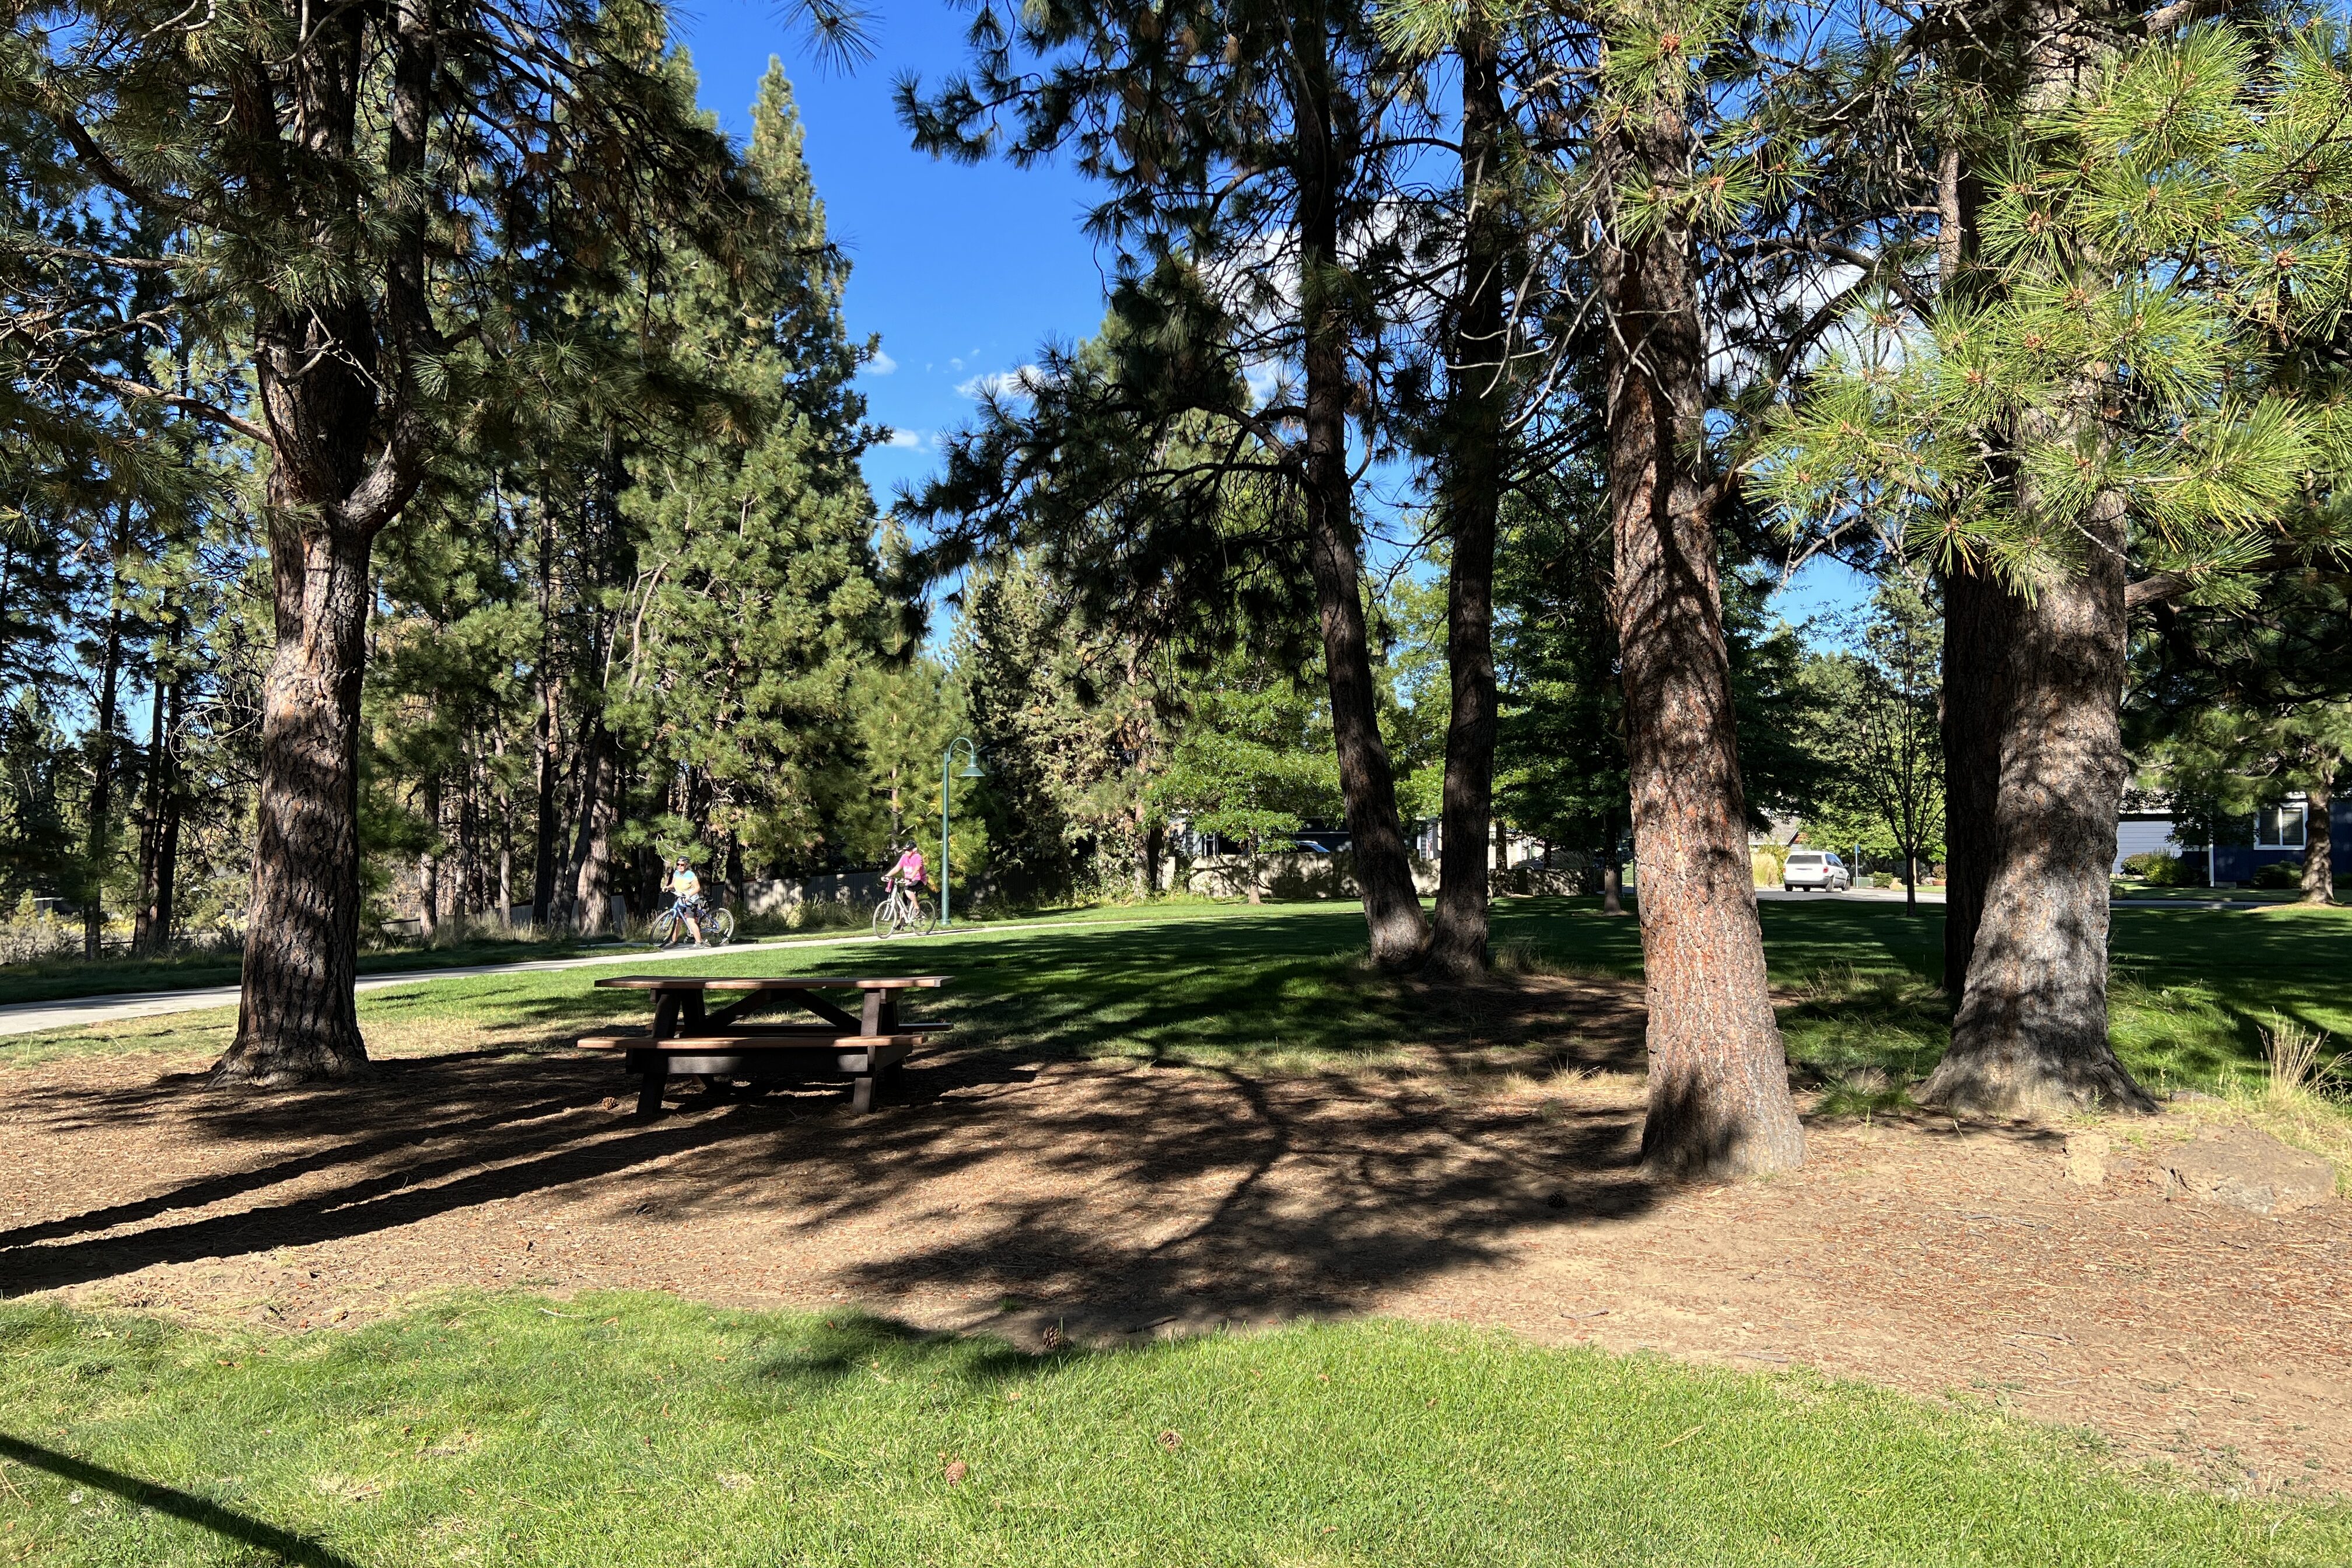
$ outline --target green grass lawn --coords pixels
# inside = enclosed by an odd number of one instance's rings
[[[588,1296],[560,1303],[519,1294],[456,1300],[356,1331],[237,1338],[31,1307],[0,1308],[1,1558],[56,1564],[746,1564],[1263,1565],[1753,1564],[2317,1565],[2352,1561],[2352,1512],[2338,1505],[2233,1501],[2109,1471],[2088,1441],[1804,1374],[1744,1374],[1517,1343],[1496,1334],[1373,1321],[1216,1336],[1139,1350],[1031,1356],[992,1341],[916,1338],[873,1320],[735,1313],[647,1296]]]
[[[1352,902],[1250,906],[1190,902],[1059,914],[1018,929],[975,927],[943,941],[726,949],[669,964],[666,973],[940,972],[952,983],[923,1007],[957,1023],[962,1042],[1002,1042],[1048,1058],[1119,1055],[1208,1063],[1337,1064],[1377,1058],[1402,1044],[1448,1038],[1464,1008],[1453,992],[1372,974],[1364,963],[1362,919]],[[2214,1089],[2263,1069],[2262,1031],[2279,1017],[2352,1039],[2352,910],[2280,909],[2246,911],[2126,908],[2114,914],[2115,1037],[2127,1063],[2154,1087]],[[1830,900],[1762,904],[1763,931],[1792,1058],[1823,1075],[1876,1070],[1898,1079],[1927,1071],[1946,1043],[1945,1004],[1936,985],[1942,936],[1940,908]],[[541,1042],[645,1016],[643,996],[593,989],[614,968],[457,978],[370,993],[358,1001],[362,1025],[428,1038],[438,1023],[489,1029],[494,1038]],[[1632,977],[1641,973],[1636,921],[1604,917],[1591,899],[1528,899],[1497,904],[1495,945],[1508,967]],[[0,1039],[0,1063],[87,1049],[208,1048],[226,1042],[226,1009],[80,1031]]]

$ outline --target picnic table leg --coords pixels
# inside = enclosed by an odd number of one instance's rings
[[[860,1031],[868,1037],[895,1033],[898,1026],[896,991],[869,988],[864,994]],[[878,1048],[869,1045],[866,1051],[866,1070],[853,1079],[852,1107],[854,1112],[864,1113],[871,1110],[877,1071],[875,1065]]]
[[[661,1110],[667,1079],[667,1057],[660,1052],[651,1052],[644,1070],[636,1110],[639,1117],[647,1118],[658,1115]]]
[[[667,1086],[668,1058],[658,1048],[645,1052],[645,1065],[636,1110],[641,1119],[659,1115]],[[656,1047],[677,1035],[680,1002],[674,993],[661,993],[656,996],[652,1037]]]

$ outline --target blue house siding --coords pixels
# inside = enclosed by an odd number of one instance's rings
[[[2213,879],[2218,886],[2251,880],[2259,867],[2283,861],[2301,865],[2305,856],[2302,848],[2268,848],[2242,845],[2219,845],[2213,848]],[[2338,799],[2332,802],[2329,815],[2332,837],[2330,861],[2338,879],[2352,876],[2352,801]]]

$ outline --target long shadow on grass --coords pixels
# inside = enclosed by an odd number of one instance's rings
[[[622,1085],[609,1059],[494,1052],[386,1061],[359,1085],[257,1096],[211,1092],[185,1075],[98,1092],[58,1082],[20,1094],[20,1129],[106,1132],[110,1152],[138,1148],[120,1132],[211,1149],[212,1171],[76,1215],[42,1215],[0,1237],[0,1271],[11,1293],[117,1277],[150,1266],[370,1237],[503,1200],[538,1198],[594,1226],[712,1227],[706,1249],[732,1246],[747,1218],[813,1238],[813,1264],[861,1292],[941,1289],[1097,1300],[1112,1317],[1212,1299],[1222,1310],[1333,1305],[1496,1253],[1501,1235],[1533,1223],[1604,1221],[1643,1212],[1654,1197],[1633,1171],[1636,1112],[1620,1103],[1580,1108],[1485,1093],[1479,1075],[1499,1070],[1638,1069],[1639,1011],[1626,989],[1538,980],[1449,999],[1390,987],[1381,1011],[1354,1005],[1346,987],[1375,982],[1330,956],[1304,956],[1318,1008],[1353,1028],[1328,1070],[1260,1074],[1235,1063],[1069,1062],[1089,1024],[1030,1004],[1034,992],[994,998],[1030,1048],[967,1047],[915,1067],[883,1115],[849,1118],[832,1086],[742,1102],[684,1094],[686,1114],[647,1126],[598,1109]],[[1198,990],[1188,971],[1171,1000],[1150,970],[1128,972],[1126,988],[1155,1019],[1233,1008],[1257,985],[1259,1024],[1237,1021],[1229,1059],[1256,1037],[1278,1043],[1260,975]],[[889,1239],[835,1265],[828,1237],[884,1216]],[[1133,961],[1126,951],[1082,960],[1097,979]]]
[[[28,1442],[0,1434],[0,1456],[73,1483],[112,1493],[138,1506],[185,1521],[225,1538],[268,1552],[279,1561],[310,1568],[360,1568],[353,1561],[308,1538],[235,1511],[205,1499],[85,1461]]]

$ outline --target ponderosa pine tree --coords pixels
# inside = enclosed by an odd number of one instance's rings
[[[2133,602],[2186,591],[2229,596],[2234,576],[2288,533],[2326,529],[2301,505],[2307,478],[2342,470],[2342,434],[2324,385],[2279,384],[2280,349],[2339,314],[2347,286],[2339,269],[2302,265],[2332,248],[2333,205],[2352,168],[2326,133],[2345,98],[2344,67],[2324,34],[2286,38],[2275,70],[2257,75],[2242,39],[2208,31],[2128,53],[2111,25],[2063,16],[2024,57],[2020,118],[1988,168],[1972,282],[1936,310],[1927,335],[1895,343],[1884,326],[1810,390],[1772,484],[1790,510],[1811,517],[1868,512],[1898,545],[1940,560],[1965,663],[1944,677],[1986,684],[1963,697],[1989,720],[1952,725],[1946,743],[1991,749],[1989,810],[1981,755],[1954,763],[1948,805],[1956,876],[1982,876],[1982,900],[1949,1052],[1925,1090],[1943,1104],[2013,1113],[2054,1105],[2147,1106],[2106,1038],[2106,888],[2125,769],[2119,719],[2126,619]],[[1952,593],[1960,563],[1986,592],[1975,604]]]
[[[400,0],[327,11],[246,0],[191,18],[167,5],[46,4],[22,7],[0,88],[6,113],[36,121],[71,148],[76,177],[169,237],[162,255],[117,257],[121,268],[171,268],[205,304],[184,330],[239,351],[223,384],[191,394],[142,383],[59,348],[55,384],[178,408],[237,431],[265,454],[278,645],[266,698],[259,820],[239,1032],[215,1074],[222,1082],[270,1083],[350,1075],[365,1062],[352,1004],[359,910],[358,727],[372,549],[453,437],[497,401],[504,364],[562,352],[534,335],[535,312],[562,293],[618,287],[628,240],[662,216],[678,241],[734,259],[756,244],[764,227],[727,144],[663,68],[664,21],[657,6],[538,0],[520,8]],[[235,377],[251,374],[253,403],[242,404]]]
[[[1363,352],[1378,341],[1379,301],[1392,257],[1378,215],[1397,144],[1391,121],[1410,105],[1358,0],[1213,0],[1134,10],[1081,3],[1026,6],[1010,23],[985,5],[973,25],[974,70],[929,100],[907,83],[900,108],[920,147],[970,161],[1001,151],[1029,163],[1072,147],[1082,170],[1112,188],[1093,216],[1097,232],[1120,244],[1127,281],[1113,304],[1137,326],[1121,371],[1099,384],[1108,395],[1056,394],[1066,406],[1090,402],[1098,427],[1076,432],[1069,418],[995,419],[998,434],[922,500],[925,512],[1010,511],[1005,498],[1025,483],[1017,451],[1070,468],[1070,434],[1110,443],[1129,472],[1158,461],[1169,426],[1204,413],[1234,434],[1191,429],[1230,474],[1267,470],[1296,496],[1306,574],[1312,585],[1355,862],[1375,963],[1391,969],[1419,963],[1428,942],[1396,805],[1392,763],[1381,738],[1361,589],[1361,525],[1353,495],[1350,422],[1377,423]],[[1243,371],[1251,364],[1295,367],[1299,395],[1258,405],[1245,395]],[[1215,486],[1176,486],[1206,503],[1180,532],[1214,536],[1226,500]],[[1068,496],[1073,474],[1056,473],[1053,485]],[[1054,392],[1048,374],[1030,393]],[[1148,341],[1154,363],[1136,361]]]

